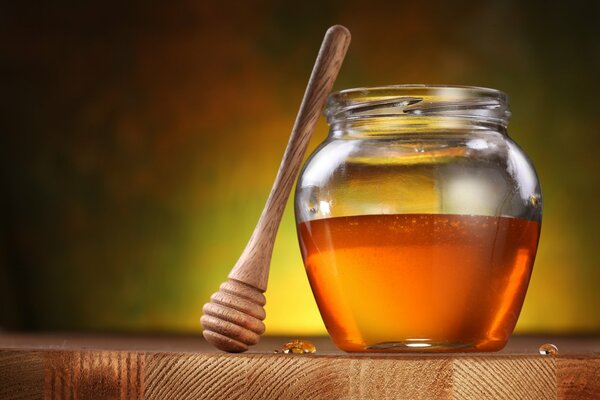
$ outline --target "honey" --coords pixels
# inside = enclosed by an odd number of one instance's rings
[[[547,355],[554,356],[558,355],[558,348],[556,345],[549,343],[545,343],[539,347],[539,351],[540,355]]]
[[[312,220],[299,223],[298,230],[301,248],[310,283],[326,326],[337,347],[347,351],[492,351],[501,349],[514,329],[525,295],[535,256],[541,224],[530,220],[508,217],[438,214],[391,214],[337,217]]]
[[[285,354],[308,354],[316,352],[316,346],[311,342],[307,340],[298,339],[294,339],[285,343],[281,348],[281,352]],[[279,349],[274,352],[279,353]]]

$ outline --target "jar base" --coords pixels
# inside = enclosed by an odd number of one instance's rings
[[[447,353],[460,352],[492,352],[501,350],[506,345],[506,341],[495,340],[491,341],[463,342],[439,341],[424,339],[404,339],[406,340],[385,342],[369,345],[338,345],[339,348],[347,352],[382,352],[405,353],[423,352],[440,353],[449,352]]]
[[[404,351],[408,352],[423,351],[441,352],[450,351],[467,351],[476,347],[471,343],[451,342],[440,342],[424,340],[409,340],[394,342],[388,342],[380,343],[367,347],[367,350],[399,351],[400,352]]]

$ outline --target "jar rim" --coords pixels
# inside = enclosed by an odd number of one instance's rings
[[[466,85],[425,84],[399,84],[395,85],[388,85],[369,87],[358,87],[345,89],[331,93],[329,97],[330,100],[351,95],[383,94],[386,92],[403,92],[412,90],[419,91],[429,91],[433,93],[443,91],[445,95],[456,94],[460,94],[481,97],[492,97],[501,99],[508,102],[508,97],[505,92],[495,89],[486,87]]]
[[[400,121],[410,119],[413,123],[416,119],[424,119],[441,118],[494,124],[503,127],[507,126],[510,113],[508,106],[508,96],[502,91],[485,87],[452,85],[404,84],[384,86],[351,88],[332,93],[329,97],[324,113],[330,125],[359,120],[365,122],[376,117],[380,121],[385,118],[393,118]]]

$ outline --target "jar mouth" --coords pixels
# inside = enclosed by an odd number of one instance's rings
[[[501,91],[488,88],[472,86],[409,84],[388,86],[353,88],[333,93],[329,96],[327,105],[324,113],[330,125],[334,125],[346,122],[361,121],[372,119],[393,119],[395,123],[401,124],[406,123],[417,124],[426,118],[430,124],[432,118],[460,120],[498,125],[506,128],[510,114],[508,106],[508,96]]]

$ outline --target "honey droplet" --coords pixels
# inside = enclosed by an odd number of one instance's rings
[[[539,347],[539,353],[542,355],[549,355],[553,356],[558,354],[558,347],[553,344],[549,343],[545,343]]]
[[[316,349],[315,345],[309,341],[296,339],[288,342],[283,345],[280,351],[286,354],[294,353],[292,354],[298,354],[315,353]]]

